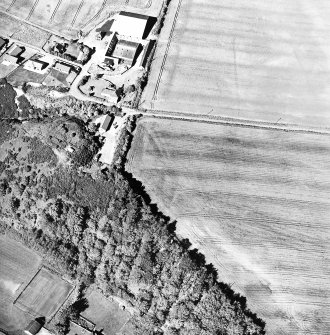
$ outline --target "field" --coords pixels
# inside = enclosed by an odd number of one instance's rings
[[[229,283],[234,289],[247,297],[248,306],[266,321],[267,334],[274,335],[325,335],[330,333],[330,291],[329,244],[330,228],[329,224],[330,210],[330,136],[237,127],[173,120],[145,118],[139,121],[128,158],[127,170],[146,187],[146,191],[162,212],[177,221],[177,234],[189,239],[218,270],[220,280]]]
[[[41,258],[32,251],[26,248],[20,244],[4,236],[0,236],[0,328],[4,329],[7,331],[14,331],[26,326],[27,323],[31,320],[31,316],[17,308],[13,303],[16,298],[29,281],[32,279],[41,263]]]
[[[142,99],[145,108],[234,118],[260,120],[274,123],[278,122],[330,127],[330,84],[330,47],[329,40],[330,28],[328,19],[330,14],[330,2],[326,0],[281,0],[277,1],[267,0],[236,1],[226,0],[172,0],[170,7],[170,14],[166,22],[152,68],[147,88]],[[171,32],[173,20],[176,28]],[[177,7],[181,1],[181,6],[176,14]]]
[[[44,30],[23,22],[12,17],[6,13],[1,12],[1,7],[4,5],[0,2],[0,31],[3,36],[9,36],[13,38],[36,47],[41,48],[46,42],[51,35],[51,34]]]
[[[36,275],[30,283],[16,300],[15,305],[21,309],[37,317],[43,316],[50,320],[63,303],[69,294],[72,288],[70,284],[45,268],[42,268]]]
[[[66,1],[60,0],[5,0],[0,2],[0,9],[10,15],[14,15],[21,19],[50,30],[58,34],[68,38],[76,38],[78,30],[89,30],[98,23],[106,19],[115,12],[122,10],[130,10],[148,15],[157,16],[161,8],[162,1],[156,0],[95,0],[91,1],[77,0]]]
[[[106,298],[99,292],[95,290],[90,289],[87,295],[88,302],[89,306],[82,314],[87,320],[91,321],[95,324],[97,329],[103,329],[104,335],[115,335],[120,331],[130,318],[130,313],[126,311],[121,309],[117,302],[110,300]]]

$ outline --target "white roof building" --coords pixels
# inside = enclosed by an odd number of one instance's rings
[[[31,71],[38,72],[42,71],[43,69],[47,67],[48,64],[44,62],[38,60],[34,60],[28,59],[24,64],[24,68]]]
[[[113,30],[117,32],[121,35],[128,36],[141,39],[143,38],[147,23],[149,17],[144,15],[127,12],[121,11],[118,16],[117,20],[115,21]]]
[[[6,66],[13,65],[17,64],[19,60],[18,59],[17,57],[7,54],[6,53],[3,57],[2,62],[2,64]]]

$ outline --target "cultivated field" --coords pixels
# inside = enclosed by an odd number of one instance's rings
[[[260,120],[270,122],[294,123],[330,127],[330,45],[329,41],[330,31],[329,19],[330,13],[330,2],[326,0],[256,0],[246,1],[218,0],[172,0],[171,6],[152,69],[147,88],[142,99],[145,108],[199,114],[204,114],[234,118]],[[172,23],[177,18],[175,28],[171,33]],[[182,6],[176,14],[178,3]],[[167,57],[164,62],[164,53]],[[171,43],[167,45],[169,38]]]
[[[329,224],[330,210],[330,136],[297,133],[251,128],[245,128],[184,121],[146,118],[139,121],[128,159],[127,170],[144,185],[153,202],[167,215],[177,222],[177,233],[191,241],[219,271],[219,278],[247,297],[248,306],[267,322],[267,334],[274,335],[323,335],[330,334],[330,273],[329,244],[330,228]]]
[[[87,297],[89,306],[82,314],[87,320],[91,321],[95,324],[97,329],[103,329],[104,335],[117,335],[130,318],[130,314],[128,311],[122,310],[117,302],[110,300],[106,298],[99,292],[90,288],[86,296]]]
[[[24,327],[31,320],[31,316],[17,308],[13,303],[15,299],[35,274],[41,263],[41,258],[32,251],[26,248],[20,244],[4,236],[0,236],[0,328],[1,328],[7,331],[15,331]]]
[[[12,17],[5,12],[0,11],[0,30],[2,35],[5,36],[10,37],[39,48],[42,48],[47,41],[51,35],[50,33],[42,29],[33,26],[22,21]],[[2,5],[2,2],[0,2],[0,9]]]
[[[65,1],[61,0],[5,0],[0,2],[0,11],[6,12],[10,15],[14,15],[21,19],[50,30],[68,38],[76,38],[78,30],[89,30],[98,23],[108,18],[112,14],[121,10],[129,10],[148,15],[157,16],[161,8],[162,1],[156,0],[94,0],[92,1],[78,0]]]
[[[50,320],[52,317],[64,302],[72,289],[72,287],[69,283],[62,279],[57,275],[51,272],[47,268],[42,268],[36,275],[30,283],[20,295],[14,304],[19,307],[19,308],[37,317],[43,316]]]

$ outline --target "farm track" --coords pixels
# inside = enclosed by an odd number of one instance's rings
[[[26,19],[28,21],[29,21],[35,9],[39,2],[39,0],[35,0],[35,1]]]
[[[71,23],[72,28],[73,27],[80,12],[82,7],[84,4],[85,0],[81,0],[81,1],[77,10]]]
[[[62,2],[62,0],[58,0],[58,2],[48,22],[48,23],[52,23],[56,14],[56,13]]]
[[[259,129],[266,129],[280,131],[311,134],[316,134],[330,136],[330,129],[326,128],[324,129],[320,128],[306,127],[296,124],[285,124],[277,123],[277,124],[268,122],[252,120],[239,119],[217,116],[213,115],[195,114],[182,113],[178,112],[174,112],[162,110],[145,109],[137,110],[138,111],[127,108],[124,108],[125,111],[131,113],[136,114],[136,113],[145,115],[146,116],[154,117],[162,119],[177,120],[181,120],[191,122],[196,122],[212,124],[225,125],[235,126],[240,127],[245,127]]]
[[[174,18],[171,29],[170,33],[166,47],[162,63],[160,69],[158,77],[156,82],[154,91],[153,95],[152,100],[156,100],[159,88],[159,87],[163,72],[166,62],[170,47],[173,37],[174,31],[179,14],[182,2],[182,0],[179,0],[179,1]]]
[[[83,29],[96,19],[102,12],[106,6],[107,4],[107,0],[104,0],[101,6],[101,7],[97,13],[89,20],[80,28]]]
[[[6,12],[9,12],[10,10],[13,6],[17,0],[13,0],[10,5],[6,10]]]

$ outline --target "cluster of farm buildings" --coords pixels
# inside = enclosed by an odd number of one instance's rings
[[[148,23],[151,21],[149,16],[126,12],[119,12],[110,28],[97,31],[90,37],[74,41],[68,41],[58,36],[52,35],[42,49],[32,53],[30,46],[11,39],[0,38],[0,65],[3,69],[0,74],[1,78],[14,72],[18,67],[26,78],[26,82],[32,82],[49,86],[70,88],[77,78],[76,85],[82,94],[101,100],[110,100],[117,102],[118,94],[117,90],[124,85],[125,80],[120,80],[120,76],[124,74],[127,78],[131,73],[127,73],[132,67],[143,70],[155,41],[146,39]],[[136,71],[131,76],[131,82],[138,80]],[[111,80],[116,75],[117,81]],[[30,75],[31,71],[35,75]],[[84,77],[85,81],[80,80]]]

